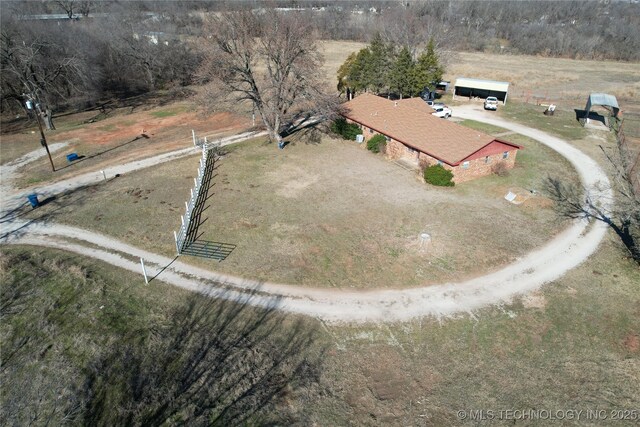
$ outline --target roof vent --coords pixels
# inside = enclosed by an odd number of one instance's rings
[[[396,106],[397,108],[398,103],[396,100],[394,103],[395,108]]]

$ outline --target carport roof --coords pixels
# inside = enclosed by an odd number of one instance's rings
[[[456,80],[455,87],[465,87],[491,91],[504,92],[508,92],[509,84],[508,82],[495,81],[489,80],[476,79],[470,78],[460,77]]]
[[[614,117],[617,117],[619,110],[619,106],[616,97],[612,95],[601,93],[591,93],[588,99],[587,104],[585,109],[587,117],[589,112],[594,105],[608,106],[613,108]]]

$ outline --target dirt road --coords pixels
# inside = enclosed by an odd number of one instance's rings
[[[541,248],[523,257],[516,262],[494,273],[457,283],[447,283],[421,288],[398,290],[353,291],[299,287],[294,285],[255,282],[251,280],[208,271],[139,249],[103,235],[89,231],[57,224],[26,223],[8,218],[2,225],[3,243],[19,243],[53,247],[93,257],[133,272],[140,272],[139,258],[144,258],[149,276],[154,277],[160,273],[157,279],[184,288],[223,298],[246,301],[257,306],[276,306],[282,310],[309,315],[331,322],[377,322],[400,321],[423,316],[446,316],[461,312],[469,312],[487,305],[508,301],[515,296],[528,293],[558,278],[587,259],[595,251],[607,231],[606,225],[600,223],[590,224],[585,221],[577,221]],[[455,112],[457,116],[496,125],[530,137],[552,148],[568,159],[576,168],[585,187],[595,192],[597,188],[608,188],[608,180],[604,171],[589,157],[566,142],[543,132],[487,115],[481,110],[471,106],[457,108]],[[118,167],[128,171],[150,166],[157,161],[167,161],[184,154],[177,152]],[[47,187],[47,191],[55,192],[91,180],[102,179],[88,174],[66,182],[57,183]],[[3,193],[2,218],[6,217],[5,201],[12,200],[17,196]],[[598,193],[603,200],[612,200],[611,191],[605,190]]]

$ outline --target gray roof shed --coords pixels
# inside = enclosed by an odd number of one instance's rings
[[[616,118],[619,112],[619,106],[616,97],[612,95],[601,93],[590,93],[585,109],[585,117],[588,117],[590,111],[592,107],[598,105],[611,107],[613,110],[613,116]]]

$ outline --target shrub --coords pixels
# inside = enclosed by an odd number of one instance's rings
[[[342,138],[349,140],[356,140],[356,135],[361,134],[362,132],[360,127],[356,124],[348,123],[346,119],[341,117],[333,121],[331,125],[331,131],[336,134],[342,136]]]
[[[367,149],[373,152],[374,153],[379,153],[382,149],[383,151],[386,144],[386,140],[384,136],[379,134],[377,134],[367,141]]]
[[[434,166],[427,167],[424,172],[424,178],[427,183],[437,186],[454,186],[455,184],[452,180],[453,176],[452,172],[446,169],[441,165],[432,165]]]
[[[492,166],[491,169],[493,173],[501,177],[504,177],[509,175],[509,170],[506,163],[507,162],[501,161]]]

